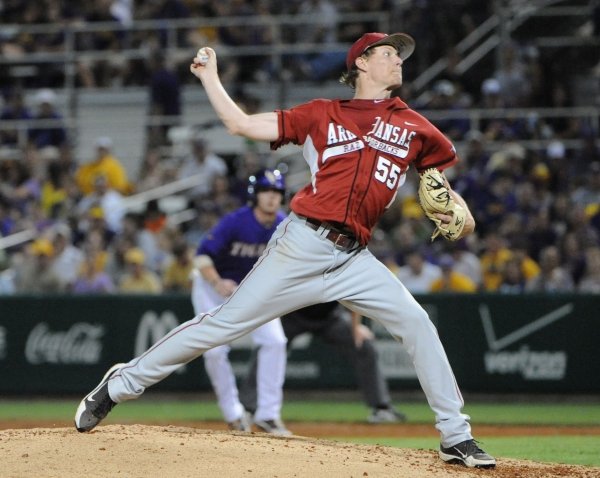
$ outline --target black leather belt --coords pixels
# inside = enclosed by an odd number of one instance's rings
[[[306,225],[316,231],[321,227],[327,230],[326,238],[333,243],[336,248],[343,250],[348,250],[353,248],[358,245],[357,239],[352,235],[336,229],[335,226],[328,222],[312,218],[306,217]]]

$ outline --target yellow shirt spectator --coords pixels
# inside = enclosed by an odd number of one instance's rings
[[[539,275],[541,269],[537,262],[527,256],[522,258],[520,264],[523,275],[526,280],[528,280]]]
[[[442,276],[433,280],[430,287],[431,293],[440,292],[473,293],[477,291],[477,286],[474,281],[464,274],[453,270],[454,262],[453,258],[449,255],[445,255],[440,258],[440,262],[439,264],[442,270]]]
[[[127,174],[125,169],[119,160],[111,154],[112,140],[107,137],[101,137],[96,140],[96,156],[94,160],[89,163],[81,165],[76,172],[75,179],[80,190],[84,195],[88,195],[94,191],[94,182],[97,176],[101,175],[106,177],[109,187],[116,190],[122,194],[129,194],[131,191],[131,186],[128,180]]]
[[[166,267],[162,277],[162,284],[165,291],[174,292],[190,292],[192,284],[192,274],[194,268],[190,250],[185,243],[178,243],[172,248],[173,257]]]
[[[145,256],[142,250],[134,247],[128,250],[125,254],[125,261],[128,267],[128,271],[123,277],[119,285],[119,291],[125,293],[141,293],[152,294],[162,292],[162,284],[158,275],[146,268],[145,263]]]
[[[500,236],[493,232],[487,235],[485,239],[486,246],[486,250],[480,257],[483,279],[483,287],[485,291],[496,291],[503,280],[503,271],[505,263],[513,257],[513,252],[504,245],[503,240]]]

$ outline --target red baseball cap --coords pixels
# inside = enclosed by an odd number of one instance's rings
[[[354,64],[356,59],[362,55],[368,49],[376,46],[385,45],[390,45],[397,49],[401,58],[405,60],[413,53],[415,46],[415,40],[410,36],[404,33],[395,33],[390,35],[382,33],[373,32],[365,34],[354,43],[348,52],[346,60],[347,69],[350,70]]]

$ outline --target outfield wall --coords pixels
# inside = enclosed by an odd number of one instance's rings
[[[600,393],[600,361],[598,350],[600,323],[596,308],[600,303],[599,296],[575,295],[438,295],[418,296],[437,328],[462,390],[471,392],[568,393]],[[126,361],[145,350],[169,330],[193,316],[189,297],[184,295],[154,296],[4,296],[0,301],[0,395],[82,393],[93,387],[109,366],[118,361]],[[305,336],[297,339],[290,354],[286,382],[287,389],[355,389],[354,372],[347,362],[319,340]],[[393,340],[380,325],[367,321],[375,330],[381,365],[393,390],[418,389],[415,372],[403,347]],[[153,388],[165,391],[208,391],[210,387],[201,359],[190,363]],[[240,376],[245,373],[252,344],[249,336],[234,342],[230,356],[236,373]]]

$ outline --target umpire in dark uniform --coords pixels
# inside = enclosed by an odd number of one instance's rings
[[[370,330],[359,322],[358,318],[351,318],[351,312],[335,302],[328,302],[313,305],[293,312],[281,318],[283,329],[288,340],[287,345],[289,351],[293,340],[301,334],[310,333],[321,338],[324,342],[333,346],[351,362],[355,368],[357,380],[367,405],[373,410],[366,420],[370,423],[397,423],[406,421],[406,416],[392,406],[389,389],[378,363],[378,355],[374,343],[374,337]],[[247,378],[239,393],[242,404],[251,412],[256,406],[256,353],[253,353]]]

